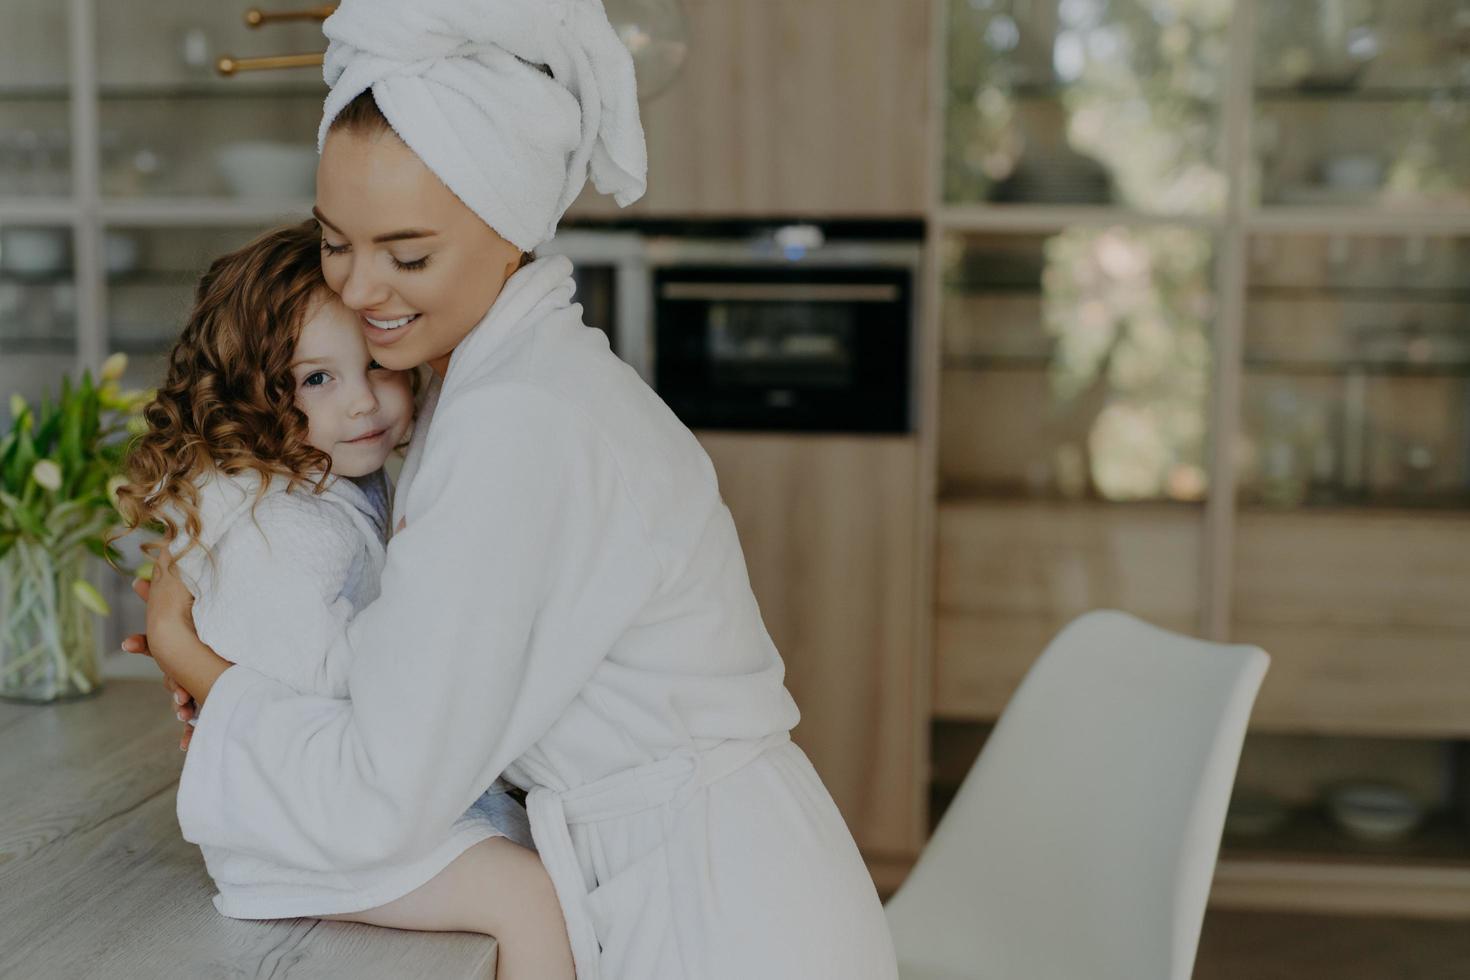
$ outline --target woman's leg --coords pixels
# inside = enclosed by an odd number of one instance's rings
[[[499,944],[496,980],[574,980],[575,973],[562,912],[549,877],[537,854],[499,836],[476,843],[430,881],[393,902],[365,911],[319,918],[364,923],[407,930],[476,932],[494,936]]]

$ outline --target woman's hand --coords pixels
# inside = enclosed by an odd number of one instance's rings
[[[186,751],[193,735],[194,728],[189,722],[197,713],[197,706],[193,700],[192,695],[171,677],[165,674],[163,678],[164,686],[170,693],[176,716],[184,725],[180,743],[180,751]],[[151,657],[145,634],[133,634],[123,639],[121,646],[124,651]],[[139,598],[147,602],[150,590],[150,584],[146,579],[133,579],[132,586]]]
[[[204,704],[215,681],[232,665],[199,640],[192,619],[193,597],[178,575],[177,570],[165,552],[156,563],[151,582],[141,589],[135,582],[135,588],[147,603],[146,635],[127,638],[123,648],[153,656],[166,678],[165,684],[175,693],[176,704],[180,694],[192,695],[197,709]],[[179,712],[181,719],[187,720],[194,712],[185,713],[181,708]],[[187,733],[181,744],[186,747],[189,740]]]

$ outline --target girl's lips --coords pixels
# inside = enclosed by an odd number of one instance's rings
[[[388,346],[398,341],[404,334],[412,329],[421,318],[421,314],[414,314],[412,320],[403,326],[392,329],[384,329],[374,326],[364,315],[358,314],[366,338],[369,342],[381,347]]]
[[[386,427],[358,438],[349,441],[349,444],[363,444],[371,442],[381,438],[387,431]]]

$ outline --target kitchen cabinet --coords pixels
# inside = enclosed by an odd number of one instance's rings
[[[915,857],[926,831],[921,803],[927,768],[927,744],[922,738],[927,716],[924,664],[914,654],[919,619],[918,510],[919,460],[915,438],[700,431],[696,434],[714,464],[723,497],[735,521],[763,620],[787,667],[787,683],[803,715],[792,736],[810,758],[837,803],[880,884],[893,868],[905,869]]]
[[[114,350],[131,355],[125,386],[154,386],[161,378],[164,356],[182,325],[197,277],[209,260],[286,217],[305,218],[314,194],[315,131],[325,90],[318,67],[221,79],[212,72],[216,56],[321,48],[320,28],[312,24],[275,25],[256,33],[243,25],[244,6],[206,9],[185,1],[18,0],[6,5],[0,41],[0,388],[36,398],[68,370],[95,369]],[[103,577],[113,607],[121,611],[99,633],[99,650],[113,653],[124,634],[142,629],[142,612],[120,575]]]
[[[1470,145],[1467,141],[1470,14],[1450,0],[1182,3],[937,0],[934,166],[928,320],[936,526],[933,607],[935,751],[949,782],[963,772],[1030,664],[1065,621],[1095,606],[1120,607],[1173,630],[1265,647],[1274,659],[1256,705],[1236,790],[1282,797],[1291,817],[1274,836],[1226,836],[1214,896],[1219,905],[1470,916],[1470,815],[1466,765],[1470,712],[1470,363]],[[1320,795],[1333,781],[1424,775],[1407,786],[1432,812],[1421,832],[1389,847],[1356,842],[1324,819]],[[1290,788],[1263,773],[1297,772]]]
[[[622,210],[589,187],[571,208],[576,216],[879,215],[913,216],[925,210],[926,155],[920,138],[927,111],[931,5],[917,0],[684,0],[689,34],[689,56],[673,86],[641,108],[649,155],[648,193],[639,203]]]

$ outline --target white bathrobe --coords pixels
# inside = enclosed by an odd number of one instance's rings
[[[238,662],[303,694],[326,698],[346,698],[350,650],[335,642],[355,613],[378,596],[387,537],[389,486],[382,470],[356,481],[334,477],[321,495],[302,485],[287,493],[285,479],[276,477],[257,503],[259,477],[253,473],[217,474],[198,483],[201,532],[196,547],[187,548],[190,537],[183,534],[171,544],[183,579],[196,599],[192,615],[201,640],[218,649],[228,649]],[[498,782],[470,807],[424,856],[363,871],[307,869],[277,862],[271,856],[208,843],[200,846],[205,863],[219,890],[212,902],[223,915],[248,919],[328,915],[374,907],[406,893],[475,842],[503,834],[530,846],[525,813]],[[192,786],[180,789],[179,804],[187,807]]]
[[[877,896],[846,825],[804,754],[788,739],[799,713],[783,683],[784,666],[761,621],[731,517],[720,498],[712,465],[690,432],[581,319],[566,258],[546,256],[513,274],[482,323],[458,346],[415,434],[393,510],[407,525],[389,544],[380,597],[349,622],[337,643],[348,667],[349,701],[306,697],[242,664],[222,674],[203,707],[182,777],[179,818],[187,838],[326,872],[355,874],[393,863],[420,861],[426,878],[436,870],[430,857],[457,817],[501,774],[526,790],[534,839],[561,900],[580,980],[860,980],[896,977],[893,949]]]

